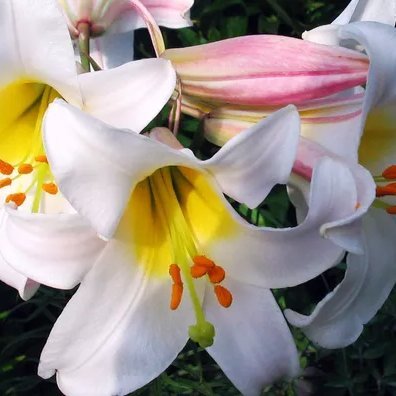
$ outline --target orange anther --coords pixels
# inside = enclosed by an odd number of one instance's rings
[[[396,183],[391,183],[384,186],[377,186],[376,191],[376,195],[377,197],[381,197],[389,195],[396,195]]]
[[[28,163],[19,165],[18,169],[18,173],[21,174],[28,174],[32,172],[33,170],[33,166],[30,164],[26,164]]]
[[[175,284],[181,285],[183,284],[181,279],[180,270],[179,266],[176,264],[171,264],[169,268],[169,273],[172,279]]]
[[[391,165],[382,172],[382,176],[386,179],[387,179],[391,180],[396,179],[396,165]]]
[[[11,185],[12,181],[10,178],[6,178],[1,180],[0,181],[0,188],[1,188]]]
[[[191,276],[194,278],[199,278],[207,274],[208,270],[208,268],[204,266],[197,265],[193,265],[190,269]]]
[[[52,183],[43,183],[42,185],[42,189],[46,192],[52,195],[53,195],[57,194],[58,190],[58,188],[56,184],[51,182]]]
[[[215,266],[215,263],[211,260],[209,259],[205,256],[195,256],[193,259],[194,264],[198,266],[202,266],[204,267],[211,268]]]
[[[386,207],[386,211],[388,214],[395,215],[396,215],[396,206],[391,206],[387,208]]]
[[[37,162],[44,163],[48,163],[48,160],[46,156],[44,155],[39,155],[35,157],[35,161]]]
[[[13,202],[18,206],[21,206],[24,202],[26,198],[26,195],[23,193],[13,193],[15,194],[11,194],[6,197],[6,203]]]
[[[355,206],[355,208],[356,210],[360,208],[361,206],[361,205],[358,201]]]
[[[230,291],[224,287],[219,285],[215,285],[217,286],[214,286],[214,291],[216,295],[217,299],[221,306],[228,308],[232,303],[233,299],[232,295]]]
[[[225,277],[225,272],[223,268],[219,266],[216,266],[214,267],[208,271],[209,278],[212,283],[219,283],[223,281]]]
[[[181,284],[176,284],[176,283],[172,285],[172,291],[170,305],[170,309],[172,310],[176,310],[179,306],[181,302],[182,298],[183,290],[183,285]]]
[[[0,173],[1,173],[5,175],[9,175],[13,172],[14,168],[12,165],[2,160],[0,160]]]

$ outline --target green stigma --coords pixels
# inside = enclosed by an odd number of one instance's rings
[[[191,340],[199,344],[203,348],[209,347],[213,345],[215,334],[215,328],[210,322],[204,321],[193,325],[189,326],[189,336]]]

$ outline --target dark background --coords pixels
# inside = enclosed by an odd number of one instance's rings
[[[365,328],[364,333],[354,345],[340,350],[326,350],[313,346],[297,329],[292,329],[301,355],[302,377],[290,383],[282,382],[265,390],[265,395],[295,395],[299,394],[328,395],[396,395],[396,294],[393,293],[383,308]],[[278,34],[299,37],[303,31],[332,21],[350,1],[278,0],[221,0],[215,1],[197,0],[192,12],[194,27],[178,30],[163,29],[168,48],[194,45],[247,34]],[[73,292],[63,292],[44,287],[28,302],[23,302],[14,290],[0,283],[0,395],[61,395],[53,381],[44,381],[36,375],[39,356],[52,325]],[[171,367],[157,379],[133,394],[142,395],[239,395],[238,391],[234,388],[206,352],[193,343],[189,343]],[[287,306],[307,314],[317,302],[342,279],[344,268],[342,264],[304,285],[291,289],[274,291],[281,308]],[[251,211],[242,205],[234,204],[235,209],[252,223],[278,227],[295,225],[294,211],[290,205],[283,187],[279,185],[258,209]],[[186,146],[190,146],[203,158],[212,155],[216,148],[203,140],[200,134],[198,121],[183,116],[181,139]],[[153,56],[147,32],[141,29],[136,33],[135,52],[137,58]],[[161,124],[164,118],[159,116],[156,124]]]

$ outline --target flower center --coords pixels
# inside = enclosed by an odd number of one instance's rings
[[[58,189],[53,180],[44,151],[41,135],[42,121],[49,103],[60,96],[54,89],[43,84],[26,82],[21,81],[13,84],[0,91],[0,104],[4,110],[0,116],[0,136],[2,143],[2,148],[0,152],[0,174],[6,176],[0,180],[1,195],[5,202],[14,202],[18,207],[26,202],[30,202],[32,212],[39,212],[44,192],[53,195],[57,193]]]
[[[384,170],[381,175],[374,176],[374,179],[377,183],[376,194],[377,200],[376,198],[372,206],[379,208],[384,209],[387,213],[392,215],[396,215],[396,205],[385,201],[381,198],[393,197],[396,196],[396,182],[389,183],[389,181],[396,180],[396,165],[391,165]]]
[[[181,167],[166,167],[158,170],[138,184],[131,198],[133,210],[130,221],[137,223],[132,227],[137,230],[134,243],[139,263],[144,264],[151,275],[165,276],[168,272],[171,278],[170,309],[177,310],[182,300],[183,293],[187,290],[195,313],[196,323],[189,328],[190,338],[204,347],[212,345],[215,333],[213,325],[206,320],[198,290],[202,287],[205,281],[212,287],[220,306],[227,308],[232,304],[232,293],[222,285],[226,274],[223,268],[206,256],[205,247],[215,238],[226,236],[232,228],[230,217],[223,203],[215,193],[206,180],[205,175],[193,170]]]

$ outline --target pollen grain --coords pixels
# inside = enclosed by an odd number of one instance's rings
[[[206,257],[207,256],[200,256],[195,256],[193,259],[193,261],[195,265],[204,267],[209,268],[213,268],[215,265],[215,263],[211,260]]]
[[[56,195],[58,192],[58,188],[56,184],[51,182],[49,183],[43,183],[42,185],[42,189],[49,194],[54,195]]]
[[[21,174],[30,174],[33,170],[33,166],[31,164],[25,163],[18,166],[18,173]]]
[[[9,175],[13,173],[14,167],[10,164],[9,163],[2,160],[0,160],[0,173],[2,173],[4,175]]]
[[[11,185],[12,181],[10,178],[3,178],[5,179],[0,180],[0,188],[1,188]]]
[[[219,283],[223,281],[225,277],[225,272],[223,268],[219,266],[216,265],[216,266],[209,270],[208,274],[210,282],[213,283]]]
[[[219,285],[215,285],[214,287],[214,291],[218,301],[220,305],[226,308],[230,307],[232,303],[233,299],[232,295],[230,291],[224,287]]]
[[[19,207],[20,206],[23,204],[26,198],[26,195],[23,193],[13,193],[15,194],[11,194],[6,197],[6,203],[13,202]]]
[[[171,295],[170,308],[172,310],[176,310],[179,306],[181,302],[182,298],[183,290],[183,284],[178,284],[174,283],[172,286],[172,291]]]

